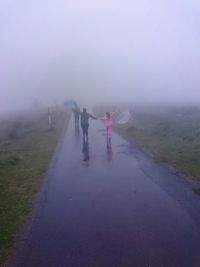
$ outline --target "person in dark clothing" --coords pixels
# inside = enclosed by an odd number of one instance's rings
[[[75,129],[78,129],[79,128],[79,124],[80,110],[77,104],[75,102],[73,110],[75,122]]]
[[[83,136],[84,141],[86,139],[88,139],[88,134],[89,122],[89,118],[95,119],[96,120],[97,118],[93,116],[88,113],[87,112],[86,107],[85,109],[84,107],[82,112],[80,112],[81,122],[81,124]]]

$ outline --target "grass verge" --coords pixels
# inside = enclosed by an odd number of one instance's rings
[[[196,181],[200,181],[200,128],[199,124],[200,118],[200,109],[196,108],[160,108],[135,110],[132,114],[132,120],[127,124],[122,126],[115,124],[115,130],[130,142],[136,143],[152,154],[157,161],[168,163],[179,171],[191,177]]]
[[[39,185],[54,151],[65,122],[67,122],[70,116],[63,111],[58,110],[54,114],[54,126],[52,130],[48,128],[47,112],[42,112],[38,114],[30,114],[22,118],[20,118],[6,124],[10,126],[6,136],[4,130],[4,136],[1,140],[0,145],[0,263],[4,261],[9,252],[9,250],[12,245],[16,231],[23,222],[26,215],[31,208],[31,203],[33,195],[38,189]],[[6,125],[3,122],[1,126]]]

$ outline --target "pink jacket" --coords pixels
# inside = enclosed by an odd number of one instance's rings
[[[104,116],[103,119],[104,123],[106,127],[110,127],[114,124],[113,123],[112,117],[108,118],[106,117],[108,116]]]

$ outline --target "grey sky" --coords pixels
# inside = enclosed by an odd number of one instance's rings
[[[44,99],[63,99],[75,97],[83,103],[102,101],[133,101],[152,102],[167,101],[172,102],[176,101],[187,102],[198,101],[200,97],[200,2],[196,0],[142,0],[138,1],[98,0],[46,0],[42,1],[36,0],[27,1],[23,0],[0,0],[0,64],[1,68],[0,83],[0,110],[30,105],[31,99],[37,98]]]

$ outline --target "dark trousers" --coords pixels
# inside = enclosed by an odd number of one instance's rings
[[[75,128],[78,128],[79,126],[79,115],[75,114],[74,116],[75,122]]]
[[[84,138],[85,136],[88,137],[88,132],[89,124],[81,124],[83,136]]]

